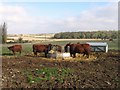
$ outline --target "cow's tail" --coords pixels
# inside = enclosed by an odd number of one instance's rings
[[[33,53],[35,49],[34,48],[34,44],[33,47],[32,46],[33,49]]]
[[[90,52],[91,51],[87,48],[88,49],[84,49],[85,51],[85,55],[86,53],[87,58],[89,58]]]
[[[34,56],[36,53],[36,49],[34,45],[33,46],[33,50]]]

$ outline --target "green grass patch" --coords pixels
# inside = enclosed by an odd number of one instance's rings
[[[86,39],[85,41],[81,40],[73,41],[75,40],[71,41],[67,40],[69,41],[49,41],[39,43],[41,44],[50,44],[50,43],[54,45],[59,45],[63,46],[67,44],[68,42],[75,43],[80,42],[81,43],[90,42],[89,40],[87,41]],[[93,42],[107,42],[108,44],[109,50],[120,50],[120,48],[118,48],[118,39],[114,39],[113,41],[105,40],[98,40],[90,41]],[[21,44],[23,48],[22,53],[22,55],[30,54],[34,54],[33,53],[32,47],[33,43],[25,43]],[[14,45],[12,44],[2,44],[4,45],[0,46],[0,52],[3,52],[0,54],[5,55],[9,56],[12,55],[12,52],[8,50],[8,48],[6,47]],[[17,55],[19,55],[18,53]]]
[[[48,80],[51,81],[57,81],[61,83],[63,83],[65,78],[69,76],[69,74],[70,74],[74,71],[69,68],[61,68],[63,69],[55,68],[46,68],[46,67],[42,69],[38,69],[31,72],[32,71],[30,71],[26,73],[27,79],[30,84],[34,83],[38,83],[39,82]]]
[[[107,41],[109,49],[114,50],[120,50],[120,48],[118,46],[118,40],[116,39],[113,41]]]

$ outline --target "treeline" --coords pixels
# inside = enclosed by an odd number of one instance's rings
[[[117,39],[118,37],[118,31],[93,31],[89,32],[64,32],[55,34],[54,37],[56,39]]]

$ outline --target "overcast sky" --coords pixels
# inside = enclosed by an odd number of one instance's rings
[[[52,33],[74,31],[74,32],[79,31],[84,31],[103,30],[118,30],[118,3],[116,2],[7,2],[0,4],[0,12],[2,19],[1,17],[0,23],[7,22],[8,32],[8,34],[28,34],[47,33]]]

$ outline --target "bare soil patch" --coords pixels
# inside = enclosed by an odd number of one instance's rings
[[[52,59],[41,57],[42,56],[35,57],[32,55],[21,56],[15,57],[14,56],[4,57],[2,59],[2,76],[3,88],[45,88],[117,88],[119,87],[119,83],[118,76],[119,78],[118,67],[120,58],[119,53],[118,51],[110,51],[107,53],[93,53],[93,54],[90,59],[87,59],[80,56],[80,57],[69,59],[64,60],[60,59]],[[62,77],[62,82],[59,82],[59,80],[55,78],[57,77],[52,77],[48,80],[45,80],[39,81],[36,83],[30,83],[28,79],[27,73],[29,72],[33,74],[31,75],[36,75],[35,71],[44,69],[45,68],[56,68],[61,70],[64,69],[71,69],[69,70],[73,71],[66,76]],[[57,73],[60,74],[62,73]]]

